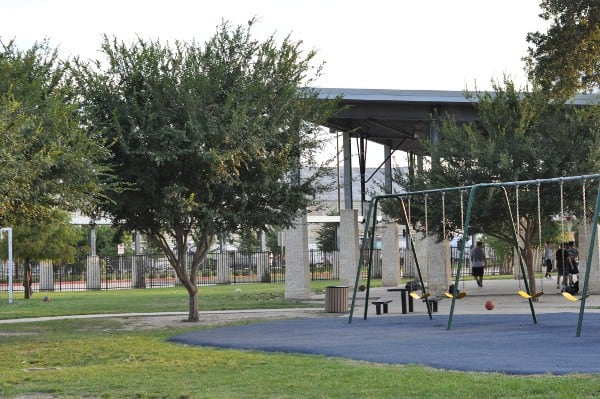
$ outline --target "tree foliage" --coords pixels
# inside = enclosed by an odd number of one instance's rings
[[[320,228],[317,233],[316,243],[320,251],[331,252],[338,250],[337,235],[338,226],[337,223],[324,223]],[[328,213],[328,215],[333,216],[338,216],[340,212],[332,212],[334,211]]]
[[[70,224],[70,217],[69,213],[56,209],[52,209],[43,214],[39,214],[23,223],[13,228],[13,256],[26,262],[37,262],[45,260],[51,260],[57,262],[74,262],[77,251],[77,244],[79,237],[79,233],[76,228]],[[2,245],[2,257],[6,259],[6,245]],[[6,243],[6,237],[2,237],[2,242]]]
[[[87,210],[102,193],[104,188],[99,177],[108,171],[106,163],[110,156],[101,137],[86,129],[79,113],[79,104],[75,97],[64,65],[58,60],[56,51],[49,48],[47,42],[37,43],[26,51],[19,50],[12,42],[6,43],[0,42],[0,158],[4,164],[0,171],[0,224],[27,222],[30,217],[44,216],[52,208],[57,206],[67,210]]]
[[[23,282],[25,299],[31,298],[32,273],[31,271],[33,264],[41,261],[68,262],[74,261],[77,250],[78,233],[76,228],[70,224],[70,214],[55,208],[42,210],[38,209],[34,215],[30,215],[26,220],[22,220],[13,229],[12,245],[13,257],[24,262]],[[3,236],[0,240],[0,253],[3,259],[8,259],[8,253],[7,237]]]
[[[509,80],[502,86],[496,84],[494,93],[481,92],[471,93],[478,118],[474,123],[459,124],[451,118],[442,119],[439,125],[441,143],[424,143],[426,151],[434,161],[430,167],[410,179],[404,179],[403,184],[411,191],[427,189],[468,186],[480,183],[543,179],[596,173],[600,172],[600,109],[594,105],[582,107],[554,103],[539,90],[519,92]],[[411,199],[411,216],[423,226],[427,204],[429,232],[460,234],[467,207],[467,201],[470,191],[466,189],[461,191],[449,191],[444,194],[444,208],[441,194],[428,194],[427,203],[423,195]],[[480,189],[476,195],[469,226],[469,234],[482,233],[514,244],[512,223],[507,210],[504,191],[500,188]],[[532,277],[533,269],[533,247],[538,244],[538,188],[535,183],[521,188],[506,187],[512,214],[519,222],[519,231],[522,244],[521,250]],[[560,214],[562,204],[564,213],[571,211],[582,215],[582,189],[579,185],[564,185],[564,194],[561,202],[559,184],[539,185],[539,207],[542,229],[555,232],[552,217]],[[397,204],[388,202],[386,210],[400,216]],[[593,187],[588,187],[588,194],[591,199]],[[442,223],[444,211],[446,220]]]
[[[313,50],[303,54],[300,43],[286,37],[279,45],[273,36],[261,42],[251,38],[252,20],[247,27],[232,28],[225,22],[219,26],[215,35],[202,46],[195,43],[175,42],[173,46],[140,39],[128,45],[105,36],[102,47],[108,62],[91,64],[78,60],[75,66],[78,82],[86,102],[84,108],[91,121],[103,130],[105,137],[115,141],[113,152],[118,165],[116,175],[131,189],[113,193],[103,208],[119,225],[131,230],[138,230],[157,242],[170,261],[190,296],[189,321],[198,320],[196,273],[215,236],[245,230],[259,230],[269,226],[289,226],[308,204],[314,193],[312,179],[299,179],[300,159],[311,161],[319,146],[318,127],[332,111],[335,104],[318,100],[316,91],[307,87],[320,73],[320,68],[312,70]],[[193,238],[196,249],[191,266],[184,263],[189,236]]]
[[[527,68],[531,80],[539,84],[542,90],[558,98],[563,100],[572,96],[582,90],[591,90],[598,87],[600,80],[600,4],[595,0],[544,0],[539,4],[543,11],[540,17],[551,23],[546,33],[532,32],[528,34],[527,41],[533,45],[528,51]]]

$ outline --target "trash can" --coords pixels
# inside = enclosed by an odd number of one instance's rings
[[[329,313],[344,313],[348,311],[348,286],[327,286],[325,293],[325,311]]]

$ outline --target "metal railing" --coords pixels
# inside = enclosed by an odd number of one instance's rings
[[[204,261],[200,264],[196,277],[197,285],[259,283],[280,283],[285,281],[285,256],[265,251],[248,252],[236,251],[235,252],[209,253]],[[172,287],[181,284],[172,266],[164,255],[156,254],[146,254],[131,256],[98,256],[100,289],[107,290],[139,288]],[[87,272],[87,256],[73,263],[53,265],[47,262],[35,263],[31,265],[33,291],[82,291],[90,289]],[[335,252],[327,252],[312,250],[308,254],[311,277],[312,280],[329,280],[339,278],[339,254]],[[22,292],[25,266],[16,259],[13,274],[13,290]],[[0,292],[8,291],[8,269],[4,261],[0,266]],[[191,266],[193,254],[187,254],[186,264]],[[188,266],[188,274],[192,268]]]
[[[200,266],[196,278],[197,285],[235,284],[252,283],[280,283],[285,281],[285,256],[265,251],[250,252],[235,251],[222,253],[210,253]],[[141,288],[173,287],[180,285],[178,277],[165,256],[156,253],[132,256],[99,256],[100,270],[100,289],[107,290]],[[86,256],[75,263],[54,265],[42,263],[32,265],[33,291],[88,291]],[[310,250],[308,254],[311,281],[339,279],[340,258],[339,251],[329,252]],[[488,266],[485,270],[485,275],[513,275],[513,265],[499,262],[492,248],[487,248]],[[416,269],[411,254],[404,249],[400,249],[400,267],[403,278],[416,278]],[[23,291],[24,266],[16,260],[13,276],[13,291]],[[375,248],[372,258],[372,278],[378,279],[382,277],[382,263],[381,250]],[[5,263],[0,263],[0,291],[8,291],[8,271]],[[44,277],[43,267],[52,272],[51,285],[41,283]],[[463,264],[461,270],[462,277],[469,277],[471,272],[467,258]],[[456,276],[458,259],[452,258],[452,277]],[[364,266],[360,273],[366,278],[368,266]],[[536,272],[542,272],[541,262],[537,262]],[[188,254],[187,265],[191,264],[193,254]],[[458,253],[454,247],[451,253]]]

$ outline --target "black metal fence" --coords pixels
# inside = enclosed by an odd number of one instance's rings
[[[139,288],[168,287],[177,286],[181,284],[172,266],[164,255],[152,254],[131,256],[103,256],[97,258],[99,269],[99,286],[90,288],[88,272],[88,258],[85,257],[71,264],[47,264],[43,262],[31,265],[32,278],[34,291],[82,291],[90,289],[102,289],[107,290]],[[248,252],[235,251],[222,253],[209,253],[198,269],[196,279],[197,285],[256,283],[280,283],[285,281],[285,256],[266,251]],[[339,254],[313,250],[308,253],[311,280],[328,280],[337,279],[339,274]],[[25,267],[20,261],[15,261],[13,271],[13,291],[23,291],[23,284]],[[1,262],[0,267],[0,291],[8,291],[8,271],[7,262]],[[186,264],[191,266],[193,254],[187,254]],[[188,266],[188,274],[192,267]]]
[[[154,254],[132,256],[110,256],[98,257],[99,267],[99,286],[90,287],[88,280],[87,257],[71,264],[61,264],[55,265],[40,263],[32,265],[33,291],[81,291],[91,289],[113,290],[118,289],[165,287],[177,286],[181,284],[166,256]],[[254,283],[280,283],[285,281],[285,256],[266,251],[248,252],[237,251],[221,253],[210,253],[200,266],[196,278],[196,284],[203,285]],[[330,252],[311,250],[308,255],[311,281],[339,279],[340,257],[338,251]],[[512,264],[498,260],[492,248],[487,248],[488,266],[485,270],[486,275],[510,275],[514,272]],[[400,268],[404,277],[413,278],[417,275],[412,255],[408,250],[400,249]],[[23,291],[24,266],[15,261],[13,276],[13,291]],[[381,250],[374,250],[372,261],[372,278],[378,279],[382,277]],[[8,291],[8,271],[6,262],[1,262],[0,267],[0,291]],[[471,272],[467,255],[460,271],[463,276],[469,276]],[[452,276],[456,276],[458,259],[452,257]],[[193,254],[188,254],[186,265],[191,265]],[[361,272],[366,278],[367,266]],[[542,270],[540,261],[539,266],[537,272]],[[452,253],[458,253],[454,247]]]

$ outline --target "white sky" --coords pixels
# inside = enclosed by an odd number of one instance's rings
[[[291,34],[292,39],[303,42],[306,49],[317,49],[320,59],[326,62],[323,77],[317,82],[320,87],[434,90],[490,89],[492,79],[499,80],[506,74],[520,87],[527,84],[522,59],[527,49],[526,34],[531,31],[545,30],[537,0],[382,0],[369,2],[352,0],[308,0],[291,2],[283,0],[118,0],[89,1],[83,0],[0,0],[0,37],[4,42],[14,38],[21,49],[29,48],[33,42],[48,38],[52,47],[58,47],[63,55],[79,55],[85,58],[97,58],[103,32],[129,43],[137,36],[164,41],[181,40],[203,42],[215,32],[222,19],[229,20],[234,25],[244,24],[255,15],[261,21],[254,29],[254,37],[263,38],[274,33],[279,37]],[[378,166],[382,159],[382,151],[370,143],[369,166]]]

